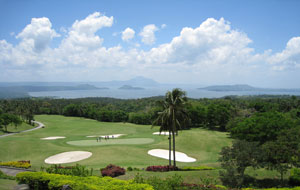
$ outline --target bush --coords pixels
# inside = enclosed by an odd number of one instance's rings
[[[168,166],[148,166],[146,169],[146,171],[163,172],[174,171],[176,171],[179,169],[177,167],[166,165]]]
[[[102,168],[101,171],[102,176],[106,176],[115,177],[122,175],[126,174],[125,173],[125,169],[115,165],[109,164],[106,168]]]
[[[183,181],[182,177],[177,175],[172,176],[165,179],[160,179],[162,178],[154,176],[147,178],[145,178],[139,174],[137,174],[134,179],[133,181],[136,183],[140,183],[144,184],[145,183],[151,185],[156,190],[174,190],[176,189],[181,190],[185,189],[181,186],[183,182]]]
[[[299,185],[300,185],[300,168],[293,168],[292,170],[291,168],[291,173],[289,179],[289,184],[294,185],[292,186]]]
[[[197,167],[189,166],[185,166],[187,167],[179,168],[180,171],[192,171],[207,170],[213,170],[216,168],[205,166],[195,166]]]
[[[93,169],[90,170],[85,168],[85,166],[82,166],[78,164],[75,165],[77,166],[68,166],[64,167],[60,165],[52,165],[51,167],[47,168],[45,168],[41,167],[41,171],[46,171],[48,173],[52,173],[65,175],[82,176],[80,177],[92,176],[93,174]]]
[[[73,190],[108,190],[112,189],[117,190],[124,190],[122,189],[131,190],[154,190],[151,186],[147,184],[138,184],[132,181],[127,181],[116,179],[109,177],[104,177],[102,178],[94,176],[84,177],[73,176],[56,174],[51,174],[43,172],[23,172],[18,174],[17,174],[16,178],[19,183],[24,183],[29,185],[30,189],[41,190],[57,190],[62,189],[63,185],[67,185]]]
[[[133,181],[137,183],[146,183],[152,186],[156,190],[226,190],[227,188],[223,186],[210,184],[195,184],[183,183],[183,178],[180,176],[175,174],[174,176],[168,177],[165,179],[163,179],[159,177],[154,176],[146,178],[142,176],[138,173],[135,177]]]
[[[16,167],[17,168],[26,168],[26,169],[31,167],[30,161],[25,161],[21,160],[23,161],[16,161],[4,162],[0,162],[0,166]]]
[[[140,171],[140,169],[135,167],[133,168],[129,166],[127,169],[127,171]]]

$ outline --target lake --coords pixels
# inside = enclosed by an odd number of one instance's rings
[[[133,99],[149,97],[156,96],[164,96],[167,91],[173,89],[159,88],[150,88],[142,90],[125,90],[115,89],[111,89],[83,90],[63,91],[33,92],[29,92],[29,95],[35,97],[43,97],[66,98],[74,98],[97,97],[106,97],[124,99]],[[296,95],[300,96],[300,92],[278,92],[256,91],[235,91],[219,92],[203,90],[193,89],[182,89],[187,92],[187,96],[191,98],[218,98],[230,95],[240,95],[238,96],[247,95],[266,95],[264,94],[273,95]]]

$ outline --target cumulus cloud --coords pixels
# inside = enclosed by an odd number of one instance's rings
[[[231,29],[229,21],[228,23],[222,18],[219,20],[209,18],[198,27],[194,29],[186,27],[182,29],[179,36],[173,38],[171,42],[166,44],[163,44],[156,48],[154,48],[149,52],[149,56],[153,58],[155,62],[168,63],[179,63],[192,65],[196,64],[204,66],[210,65],[211,66],[220,64],[239,63],[247,62],[252,55],[253,49],[249,48],[248,45],[252,41],[244,33]]]
[[[280,71],[288,69],[300,68],[300,37],[293,37],[295,38],[291,38],[288,42],[285,49],[281,52],[269,57],[268,61],[272,66],[273,64],[272,68],[277,71]]]
[[[99,30],[104,27],[111,27],[113,23],[113,17],[108,17],[103,15],[102,16],[100,12],[95,12],[84,19],[79,21],[77,20],[75,21],[70,30],[66,39],[63,40],[62,45],[63,48],[66,49],[78,51],[81,51],[85,49],[94,49],[101,46],[103,39],[101,38],[97,35],[95,33]]]
[[[134,38],[135,32],[134,30],[128,27],[122,32],[122,40],[125,41],[129,41],[129,40]]]
[[[154,24],[151,24],[144,26],[143,30],[138,34],[142,37],[142,42],[147,45],[151,45],[155,43],[156,38],[155,37],[155,33],[158,29]]]
[[[161,27],[161,29],[163,29],[167,27],[167,25],[166,24],[162,24]]]
[[[22,39],[24,44],[25,43],[29,45],[29,46],[33,46],[34,49],[39,52],[40,51],[44,50],[49,44],[51,40],[55,37],[59,37],[60,35],[56,33],[54,29],[52,29],[52,25],[49,19],[45,17],[41,17],[43,18],[32,18],[31,23],[26,26],[21,33],[20,33],[15,37],[21,39]]]
[[[98,31],[105,27],[111,27],[113,23],[113,17],[108,17],[96,12],[81,20],[76,20],[69,28],[65,26],[65,33],[58,47],[50,49],[49,45],[52,39],[59,36],[52,27],[48,18],[34,18],[16,37],[22,40],[14,46],[5,40],[0,40],[0,80],[5,81],[9,79],[22,80],[33,80],[39,76],[49,80],[95,80],[107,80],[120,79],[120,77],[140,75],[151,77],[149,73],[155,73],[155,79],[170,82],[180,80],[191,83],[214,83],[233,82],[248,83],[249,80],[258,82],[283,79],[288,80],[300,74],[300,37],[295,37],[289,40],[284,50],[277,52],[267,51],[262,54],[255,53],[254,49],[249,46],[253,41],[244,33],[232,28],[230,23],[223,18],[217,19],[209,18],[195,28],[185,27],[170,42],[156,46],[146,51],[138,44],[127,49],[119,45],[107,48],[102,45],[103,38],[98,35]],[[155,43],[155,32],[159,29],[154,25],[146,25],[140,34],[143,43],[149,45]],[[135,31],[127,27],[122,33],[122,40],[127,41],[134,37]],[[293,70],[293,75],[286,74],[287,70]]]

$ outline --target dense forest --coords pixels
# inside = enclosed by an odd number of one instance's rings
[[[1,112],[19,115],[27,120],[38,114],[52,114],[69,116],[82,117],[108,122],[129,122],[139,124],[152,124],[153,120],[157,117],[157,113],[162,109],[158,102],[163,100],[163,97],[149,97],[151,98],[133,99],[128,100],[109,98],[91,98],[69,99],[32,98],[0,100],[0,108]],[[224,131],[233,130],[233,126],[246,119],[258,116],[266,112],[277,114],[297,120],[300,116],[300,98],[295,96],[266,96],[231,96],[215,99],[189,99],[186,109],[191,119],[190,125],[185,128],[198,127],[205,127],[211,129]]]

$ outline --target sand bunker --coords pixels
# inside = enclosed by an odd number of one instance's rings
[[[53,137],[40,138],[43,140],[51,140],[60,139],[67,138],[63,136],[51,136]]]
[[[85,159],[86,159],[93,155],[92,154],[91,152],[81,151],[73,151],[69,152],[66,152],[62,153],[49,157],[46,160],[45,158],[45,163],[50,164],[61,164],[75,162]]]
[[[100,137],[105,138],[105,136],[109,136],[109,138],[117,138],[126,134],[113,134],[111,135],[98,135],[86,136],[89,137]]]
[[[157,135],[169,135],[169,132],[165,131],[160,132],[162,133],[158,132],[155,132],[152,134]]]
[[[152,156],[158,157],[160,158],[169,159],[169,150],[157,149],[153,149],[149,151],[148,150],[148,154]],[[197,160],[188,156],[184,153],[175,151],[175,153],[176,161],[183,162],[194,162]],[[171,155],[171,160],[173,160],[173,151]]]

